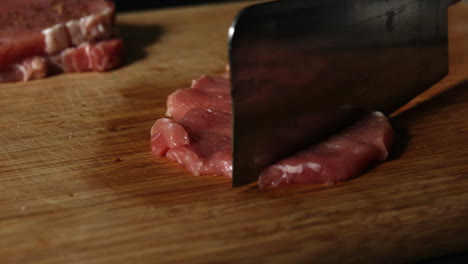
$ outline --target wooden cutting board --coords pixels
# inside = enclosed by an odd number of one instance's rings
[[[0,263],[306,263],[384,263],[411,262],[468,250],[468,83],[461,84],[468,74],[468,6],[460,4],[451,9],[451,75],[415,103],[425,102],[392,118],[397,130],[397,141],[389,161],[378,165],[357,179],[332,186],[298,186],[263,192],[253,185],[232,189],[229,179],[212,176],[194,177],[172,161],[153,158],[149,145],[149,130],[154,120],[164,116],[166,96],[178,88],[188,87],[192,79],[202,75],[222,72],[227,61],[226,50],[227,29],[237,11],[248,2],[122,14],[117,17],[126,46],[125,66],[106,74],[91,73],[63,75],[32,82],[0,85]],[[435,93],[453,87],[433,100],[425,100]]]

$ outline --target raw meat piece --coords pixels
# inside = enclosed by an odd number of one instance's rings
[[[167,110],[166,115],[172,117],[176,120],[181,119],[190,109],[199,108],[222,111],[228,113],[232,113],[231,105],[230,86],[230,80],[222,77],[217,77],[204,76],[192,82],[191,88],[187,89],[180,89],[168,96],[167,103]]]
[[[314,183],[325,184],[334,183],[347,180],[357,176],[368,167],[371,162],[378,160],[385,160],[393,140],[393,131],[386,117],[377,111],[366,116],[349,127],[319,144],[313,146],[308,149],[293,156],[285,159],[263,170],[259,178],[258,183],[261,188],[290,184],[301,184]]]
[[[0,69],[21,60],[26,57],[34,55],[52,54],[57,53],[73,45],[75,46],[85,42],[108,38],[112,35],[114,16],[114,6],[112,2],[104,0],[43,0],[39,1],[27,0],[3,0],[0,5]]]
[[[152,151],[158,156],[166,156],[185,166],[190,172],[196,175],[205,174],[232,176],[232,118],[229,79],[218,77],[210,77],[204,76],[198,80],[194,81],[191,88],[178,90],[168,97],[168,115],[172,115],[175,121],[168,118],[163,118],[156,121],[151,130],[151,139]],[[352,125],[326,140],[292,157],[283,160],[265,169],[260,176],[259,183],[260,188],[299,183],[331,183],[347,180],[358,175],[373,161],[386,159],[393,137],[393,131],[386,117],[382,113],[375,112],[366,114]]]
[[[174,148],[180,146],[186,146],[190,144],[188,134],[184,127],[179,124],[174,122],[168,118],[162,118],[157,120],[151,129],[151,135],[152,149],[153,153],[159,156],[164,156],[170,148]]]
[[[190,110],[180,121],[174,122],[167,118],[163,118],[156,121],[151,130],[152,152],[161,157],[165,155],[183,165],[192,173],[196,175],[205,174],[212,174],[228,176],[232,176],[232,150],[231,143],[232,133],[231,128],[232,114],[220,111],[196,108]]]
[[[105,71],[116,67],[119,65],[120,61],[122,46],[122,39],[112,39],[110,40],[104,40],[93,44],[89,43],[85,43],[76,48],[69,48],[62,52],[59,56],[60,57],[56,65],[64,72],[102,71]]]
[[[84,43],[94,46],[96,42],[111,38],[114,33],[115,8],[112,1],[104,0],[42,0],[38,1],[28,0],[2,0],[0,4],[0,81],[14,81],[35,79],[44,77],[48,72],[44,71],[39,74],[27,74],[23,71],[17,69],[25,66],[29,62],[41,57],[47,69],[48,64],[52,59],[65,50],[76,47]],[[107,52],[114,55],[105,60],[113,61],[105,65],[115,67],[115,63],[118,59],[116,53]],[[96,70],[92,67],[88,69],[81,69],[78,71],[91,70]]]
[[[3,70],[3,72],[0,72],[0,82],[16,81],[21,80],[25,81],[35,79],[39,79],[45,77],[47,72],[47,64],[46,60],[42,57],[38,56],[33,57],[24,59],[21,63],[15,64],[6,69]]]
[[[385,160],[393,139],[393,131],[387,119],[383,114],[376,112],[368,115],[344,130],[328,139],[292,157],[283,160],[265,169],[260,176],[258,185],[262,188],[290,184],[302,184],[311,183],[320,184],[333,183],[350,179],[358,175],[367,168],[370,163],[377,160]],[[152,150],[158,156],[166,156],[185,166],[194,175],[206,174],[224,175],[230,177],[232,173],[232,150],[231,145],[232,133],[231,128],[232,114],[223,112],[204,109],[192,109],[177,123],[167,118],[163,118],[156,121],[151,130]]]
[[[0,82],[17,81],[25,81],[43,78],[51,73],[70,72],[99,71],[101,72],[115,68],[120,64],[120,59],[122,51],[122,39],[111,39],[109,40],[103,40],[96,43],[84,43],[75,48],[69,48],[57,55],[51,56],[36,56],[25,59],[21,62],[13,65],[0,72]]]

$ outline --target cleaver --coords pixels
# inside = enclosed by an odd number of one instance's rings
[[[448,39],[447,8],[457,0],[290,0],[268,2],[250,6],[240,11],[229,29],[229,53],[233,110],[233,187],[254,182],[264,168],[313,144],[344,127],[355,119],[363,110],[378,111],[389,114],[448,74]]]

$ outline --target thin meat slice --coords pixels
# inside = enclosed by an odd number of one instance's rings
[[[167,110],[166,115],[172,117],[176,120],[182,119],[190,109],[197,108],[208,109],[226,112],[227,113],[232,113],[231,107],[230,84],[230,80],[222,77],[217,77],[203,76],[197,80],[193,81],[191,88],[177,90],[168,97],[167,102]]]
[[[345,181],[357,176],[361,173],[373,162],[377,160],[385,160],[393,140],[393,131],[386,117],[377,111],[369,114],[349,127],[328,139],[301,152],[291,157],[285,159],[263,170],[259,178],[258,183],[261,188],[292,184],[327,184]]]
[[[0,5],[0,82],[9,81],[23,81],[45,77],[50,72],[46,70],[40,72],[36,70],[32,75],[18,69],[39,58],[44,61],[46,69],[51,66],[54,58],[59,57],[63,52],[72,50],[80,45],[94,47],[98,47],[95,43],[112,38],[115,32],[115,7],[113,2],[108,0],[42,0],[38,1],[30,0],[1,0]],[[81,68],[73,71],[97,70],[106,70],[116,67],[120,58],[120,54],[107,52],[107,58],[100,55],[99,64],[87,69]]]
[[[198,80],[194,81],[191,88],[178,90],[168,97],[168,115],[174,119],[162,118],[156,121],[151,130],[151,139],[152,151],[158,156],[165,156],[178,162],[195,175],[206,174],[232,176],[232,119],[229,78],[221,77],[212,77],[204,76]],[[374,161],[386,159],[393,139],[393,132],[387,118],[379,112],[370,113],[366,111],[363,115],[350,126],[320,143],[312,146],[296,155],[285,159],[263,170],[260,176],[258,183],[261,188],[274,187],[289,184],[315,184],[333,183],[350,179],[359,175]]]
[[[379,112],[370,113],[347,128],[318,144],[312,146],[308,149],[268,167],[261,173],[258,183],[261,188],[292,184],[327,184],[348,180],[359,175],[373,162],[379,160],[385,160],[393,140],[393,131],[386,117]],[[208,174],[232,177],[232,133],[231,129],[232,115],[224,112],[205,109],[192,109],[180,120],[175,122],[168,118],[162,118],[156,121],[151,130],[151,139],[152,151],[158,156],[166,156],[182,165],[195,175]]]
[[[231,127],[232,115],[221,111],[196,108],[189,111],[181,120],[174,122],[167,118],[163,118],[156,121],[151,130],[151,143],[153,153],[159,156],[166,156],[171,159],[176,161],[187,168],[193,175],[209,174],[222,175],[230,177],[232,174],[232,151],[231,142],[232,134]]]

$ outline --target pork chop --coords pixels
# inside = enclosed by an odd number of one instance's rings
[[[112,63],[105,63],[105,70],[116,67],[120,58],[121,40],[116,40],[103,44],[99,44],[100,41],[111,39],[114,34],[115,7],[112,1],[104,0],[42,0],[38,1],[28,0],[3,0],[0,4],[0,82],[27,80],[42,78],[51,73],[48,69],[53,68],[57,58],[64,52],[78,54],[80,47],[89,47],[95,52],[103,47],[99,61],[108,61]],[[78,69],[64,60],[60,68],[62,72],[77,71],[96,70],[96,67],[85,66]],[[71,55],[66,53],[63,57],[68,57]],[[109,44],[115,48],[110,49]]]

